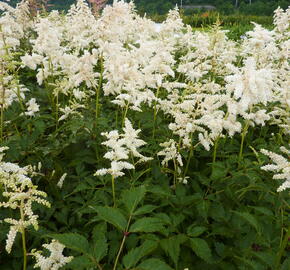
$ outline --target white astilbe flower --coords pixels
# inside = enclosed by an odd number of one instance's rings
[[[67,173],[64,173],[59,180],[57,184],[58,187],[61,188],[62,188],[64,181],[67,175]]]
[[[69,106],[64,106],[66,107],[58,109],[64,114],[59,118],[58,122],[59,121],[62,121],[66,119],[70,116],[73,115],[77,115],[81,117],[82,117],[82,114],[78,111],[76,110],[80,109],[85,108],[85,106],[76,102],[71,101]]]
[[[3,102],[3,106],[5,110],[6,109],[14,103],[12,102],[19,102],[19,99],[25,99],[25,94],[23,94],[29,90],[22,85],[18,83],[20,82],[13,77],[13,76],[8,74],[8,71],[4,70],[4,74],[0,74],[0,79],[2,76],[3,80],[1,84],[0,82],[1,103],[2,104]]]
[[[32,203],[35,202],[43,205],[50,208],[50,203],[44,198],[48,195],[45,192],[37,190],[37,186],[33,185],[33,184],[29,176],[35,174],[32,170],[32,166],[29,166],[22,168],[16,164],[2,161],[3,156],[2,152],[8,148],[1,148],[0,175],[0,184],[3,185],[4,190],[2,195],[6,200],[0,203],[0,207],[15,209],[19,209],[21,218],[18,220],[11,218],[5,218],[4,221],[10,224],[10,228],[9,232],[7,236],[6,245],[6,251],[10,254],[17,232],[23,233],[24,229],[32,225],[36,231],[38,228],[38,216],[33,213],[32,207]]]
[[[50,252],[50,253],[49,257],[46,257],[41,254],[43,252],[33,250],[31,254],[35,257],[36,261],[36,263],[33,268],[39,268],[42,270],[57,270],[59,269],[68,263],[73,259],[73,256],[66,257],[62,254],[65,247],[64,245],[53,239],[50,244],[43,244],[42,246]]]
[[[182,143],[179,147],[184,148],[188,148],[192,147],[192,138],[194,134],[198,134],[199,142],[204,146],[206,150],[210,150],[210,148],[218,137],[224,137],[223,133],[224,129],[230,137],[241,131],[241,125],[237,120],[237,116],[232,112],[225,113],[222,108],[226,104],[232,100],[228,95],[214,94],[203,94],[204,89],[199,89],[199,85],[195,85],[195,94],[186,94],[186,91],[179,93],[179,91],[173,91],[172,94],[168,95],[166,100],[160,100],[160,109],[173,117],[174,122],[170,123],[168,127],[172,132],[180,137]]]
[[[101,143],[106,146],[110,149],[104,156],[104,158],[111,160],[111,167],[107,169],[103,168],[98,170],[94,175],[104,175],[109,174],[116,178],[124,175],[123,169],[133,169],[136,167],[127,161],[131,155],[138,158],[138,161],[135,163],[145,162],[152,159],[142,155],[138,152],[137,148],[146,144],[146,142],[138,138],[138,134],[139,134],[141,130],[134,130],[131,123],[128,119],[125,119],[125,127],[123,128],[124,134],[119,134],[118,130],[114,130],[109,132],[103,132],[102,135],[106,137],[107,141]]]
[[[283,35],[284,33],[288,31],[288,35],[289,35],[290,17],[290,7],[284,12],[282,11],[284,10],[279,7],[274,11],[274,25],[276,26],[275,29],[278,33]]]
[[[124,134],[121,135],[123,139],[124,143],[127,147],[130,153],[135,157],[139,158],[139,159],[137,163],[144,162],[151,160],[152,160],[152,158],[143,156],[143,155],[138,152],[137,148],[142,147],[140,146],[146,145],[146,142],[138,138],[138,134],[142,131],[140,129],[136,130],[133,128],[131,123],[126,117],[125,122],[125,127],[123,128]]]
[[[265,68],[270,63],[276,61],[279,57],[279,49],[276,42],[275,37],[275,32],[264,28],[258,24],[254,23],[254,29],[246,33],[246,37],[241,45],[241,55],[246,58],[249,57],[253,57],[255,60],[258,68]]]
[[[228,71],[225,66],[234,62],[236,59],[238,53],[235,42],[231,41],[227,38],[225,30],[221,30],[218,24],[212,28],[210,32],[201,32],[197,31],[193,32],[192,28],[188,27],[186,32],[181,36],[180,41],[186,53],[180,57],[180,62],[177,70],[185,75],[188,80],[195,82],[201,79],[210,72],[220,76],[228,74]]]
[[[267,150],[263,149],[261,151],[262,153],[270,158],[273,163],[274,164],[269,164],[261,167],[261,169],[267,171],[271,171],[275,173],[273,177],[273,179],[278,179],[285,180],[284,183],[276,190],[279,192],[283,191],[289,188],[290,188],[290,163],[289,159],[290,155],[290,150],[289,150],[284,147],[280,147],[281,152],[285,154],[288,158],[288,160],[284,157],[283,156]]]
[[[176,142],[173,140],[171,139],[167,142],[161,143],[160,146],[164,148],[164,149],[158,152],[157,155],[160,156],[164,156],[164,157],[161,163],[162,165],[167,167],[168,166],[168,162],[172,160],[177,162],[177,164],[179,167],[183,167],[183,163],[182,158],[180,154],[177,149]]]
[[[72,49],[76,49],[78,51],[82,49],[88,48],[90,44],[96,41],[98,37],[97,23],[96,19],[93,15],[91,10],[88,6],[87,2],[83,0],[77,0],[76,4],[73,4],[66,15],[64,24],[65,28],[65,37],[68,42],[68,46]]]
[[[226,88],[228,92],[233,94],[234,99],[238,101],[238,102],[241,107],[241,111],[244,112],[248,110],[252,106],[256,104],[261,103],[265,105],[272,99],[273,94],[274,80],[274,76],[273,72],[270,68],[258,69],[256,67],[256,62],[254,58],[250,57],[245,60],[243,68],[237,69],[236,67],[232,67],[234,74],[224,77],[227,83]]]
[[[27,107],[27,111],[24,114],[28,116],[35,116],[35,113],[39,111],[39,106],[36,102],[36,100],[37,99],[33,98],[31,99],[26,103]]]
[[[20,44],[20,40],[24,35],[25,25],[25,21],[27,21],[28,15],[25,10],[28,6],[22,3],[16,8],[12,8],[7,4],[1,1],[0,4],[0,11],[4,11],[0,18],[0,57],[6,54],[8,49],[9,53],[10,52],[17,48]]]

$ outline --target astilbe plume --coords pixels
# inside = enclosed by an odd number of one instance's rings
[[[163,166],[168,167],[168,165],[169,161],[173,161],[174,165],[179,172],[181,172],[181,167],[183,167],[183,164],[182,157],[179,152],[178,149],[178,147],[173,139],[171,139],[168,141],[160,144],[160,146],[164,148],[156,154],[159,156],[164,156],[164,157],[161,163]]]
[[[111,167],[108,169],[103,168],[98,170],[94,175],[102,175],[109,174],[116,178],[124,175],[123,169],[134,169],[135,166],[127,161],[130,156],[138,158],[138,161],[135,163],[145,162],[150,160],[153,158],[146,157],[139,153],[137,149],[142,146],[146,144],[146,142],[138,138],[138,134],[142,131],[140,130],[135,130],[132,126],[131,122],[127,119],[125,119],[125,125],[123,129],[124,133],[120,135],[117,129],[109,132],[104,132],[101,134],[109,140],[101,143],[111,149],[103,157],[111,161]]]
[[[288,161],[290,157],[290,150],[289,150],[284,147],[280,147],[280,151],[287,156],[287,158],[283,157],[283,156],[273,152],[263,149],[261,151],[262,153],[270,158],[273,163],[274,164],[270,164],[262,166],[261,169],[267,171],[271,171],[275,173],[272,179],[276,179],[285,180],[283,184],[276,191],[280,192],[289,188],[290,188],[290,161]]]
[[[50,244],[43,244],[42,246],[46,249],[50,251],[50,253],[49,257],[47,257],[43,256],[41,251],[32,250],[31,255],[35,257],[36,261],[36,263],[33,268],[39,268],[42,270],[57,270],[59,269],[66,264],[70,262],[73,258],[73,256],[66,257],[62,254],[65,247],[64,245],[53,239]]]
[[[27,166],[22,168],[15,163],[5,162],[2,160],[4,155],[3,152],[9,148],[5,147],[0,147],[0,184],[3,185],[4,192],[3,190],[2,196],[7,199],[3,202],[0,202],[0,207],[15,209],[19,210],[20,216],[19,220],[12,218],[5,218],[4,222],[10,224],[10,228],[6,242],[6,251],[10,253],[16,236],[18,231],[23,234],[25,229],[32,225],[36,231],[38,228],[38,215],[34,214],[32,209],[32,205],[34,202],[50,208],[50,203],[44,198],[48,195],[46,193],[37,189],[37,186],[33,185],[32,181],[29,175],[34,175],[36,174],[31,166]]]
[[[26,98],[24,94],[28,89],[21,84],[17,76],[15,76],[15,70],[19,67],[15,59],[17,55],[19,48],[20,44],[20,40],[24,37],[26,28],[27,16],[27,9],[26,5],[22,2],[15,8],[10,7],[6,5],[2,2],[0,2],[0,10],[3,10],[3,13],[0,17],[0,102],[2,110],[6,109],[15,101],[20,101]]]

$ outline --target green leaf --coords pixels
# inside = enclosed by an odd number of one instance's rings
[[[281,270],[289,270],[290,268],[290,258],[286,258],[281,267]]]
[[[264,252],[260,251],[258,252],[251,252],[251,254],[255,257],[259,258],[263,263],[273,269],[274,267],[275,260],[275,256],[274,254],[269,252]]]
[[[96,209],[100,217],[101,218],[107,222],[111,224],[122,231],[125,231],[126,229],[127,223],[126,219],[119,209],[110,207],[96,207]]]
[[[223,179],[227,174],[228,170],[225,166],[226,163],[224,162],[220,162],[216,161],[213,165],[212,163],[212,173],[210,177],[211,179],[216,181],[219,180]]]
[[[123,259],[123,263],[125,266],[125,267],[129,269],[129,268],[133,267],[138,263],[140,259],[150,253],[155,249],[156,249],[158,245],[156,241],[146,240],[141,246],[136,248],[129,251],[127,255],[125,255]]]
[[[135,223],[130,226],[130,232],[156,232],[160,231],[164,229],[163,224],[161,220],[157,218],[147,217],[143,217],[145,218],[138,219]]]
[[[273,212],[269,209],[264,207],[251,206],[249,207],[253,209],[257,211],[256,212],[263,214],[267,216],[273,216]]]
[[[135,217],[137,215],[143,215],[149,213],[150,213],[157,208],[159,207],[152,205],[145,205],[137,209],[134,213]]]
[[[180,253],[180,244],[184,243],[187,239],[184,235],[177,235],[170,238],[161,240],[160,243],[160,244],[162,248],[170,257],[173,261],[177,269],[178,264],[178,261]]]
[[[200,238],[194,238],[190,239],[190,245],[192,249],[195,253],[198,256],[207,262],[211,262],[212,258],[211,251],[206,241]]]
[[[240,261],[239,264],[243,263],[242,266],[243,264],[245,268],[243,268],[249,270],[247,269],[259,270],[262,268],[258,266],[261,264],[259,264],[255,261],[247,259],[243,257],[240,257],[236,256],[234,257]]]
[[[207,228],[203,226],[199,226],[191,225],[192,226],[188,227],[187,231],[187,235],[189,235],[191,237],[197,237],[206,231],[207,231]]]
[[[104,234],[102,233],[100,233],[96,238],[95,236],[94,251],[94,256],[95,258],[98,262],[102,260],[106,255],[108,250],[108,246],[106,238]]]
[[[74,257],[72,261],[66,265],[65,266],[64,268],[67,269],[85,269],[93,266],[93,262],[86,256],[77,256],[79,257]]]
[[[146,260],[139,265],[138,265],[137,269],[140,270],[173,270],[171,267],[164,262],[158,259],[153,258],[151,259]]]
[[[137,206],[144,197],[146,192],[146,190],[145,186],[138,186],[140,187],[136,187],[129,190],[125,190],[122,195],[122,201],[126,207],[129,213],[132,214],[136,208]]]
[[[247,212],[243,212],[233,211],[234,213],[246,221],[252,226],[255,228],[258,233],[260,233],[260,229],[259,224],[256,218],[251,214]]]
[[[89,244],[86,238],[83,236],[79,234],[75,233],[65,233],[61,234],[50,234],[47,236],[57,240],[68,248],[79,252],[85,254],[89,254],[90,252]]]

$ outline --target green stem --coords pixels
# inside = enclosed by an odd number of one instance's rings
[[[188,171],[189,166],[191,158],[192,158],[193,152],[193,148],[192,145],[190,151],[186,166],[184,173],[184,177],[185,177]]]
[[[113,270],[117,270],[116,269],[120,255],[124,246],[125,241],[126,239],[126,235],[124,235],[119,249],[116,259],[114,265]]]
[[[0,141],[2,144],[3,140],[3,135],[4,119],[4,105],[2,102],[1,107],[1,111],[0,126]]]
[[[176,188],[177,180],[178,172],[178,168],[176,159],[173,159],[174,167],[174,190]]]
[[[129,229],[130,224],[132,215],[130,214],[127,224],[125,233],[124,234],[120,247],[116,258],[114,264],[113,270],[116,270],[119,259],[120,256],[124,246],[126,239],[128,235],[127,233]]]
[[[115,190],[115,179],[113,175],[112,176],[111,180],[112,184],[112,188],[113,202],[114,208],[116,205]]]
[[[156,124],[157,112],[157,102],[155,99],[154,108],[153,123],[153,132],[152,136],[154,139],[155,135],[155,131],[156,127],[155,128]],[[156,94],[156,98],[158,98],[159,94],[160,87],[158,87],[157,90]]]
[[[290,235],[290,226],[289,226],[285,235],[281,246],[277,256],[275,269],[280,269],[280,265],[281,259],[288,244],[289,239]]]
[[[126,105],[125,110],[123,116],[122,123],[122,127],[124,127],[125,119],[126,118],[129,107],[129,101]]]
[[[26,245],[25,230],[23,226],[21,229],[22,240],[23,254],[23,270],[26,270],[27,268],[27,252]],[[21,202],[20,211],[21,219],[24,223],[24,219],[23,204],[23,199]]]
[[[213,156],[213,164],[214,164],[216,160],[216,156],[217,152],[218,144],[220,137],[217,137],[216,141],[215,142]]]
[[[55,118],[56,122],[56,130],[58,130],[58,126],[59,116],[58,118],[59,110],[59,101],[58,92],[56,95],[56,101],[55,112],[55,116],[56,120]]]
[[[190,162],[193,154],[194,146],[191,145],[190,150],[190,151],[187,161],[184,173],[184,178],[185,178],[188,171]]]
[[[25,108],[23,104],[23,100],[20,95],[20,88],[18,84],[17,86],[17,94],[19,103],[21,108],[23,112],[25,112]]]
[[[249,119],[248,121],[247,119],[246,124],[242,132],[242,135],[240,148],[238,160],[239,167],[241,166],[241,162],[243,154],[243,150],[245,137],[248,129],[249,127]]]

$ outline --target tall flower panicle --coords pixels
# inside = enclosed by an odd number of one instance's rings
[[[42,246],[50,252],[50,253],[49,257],[46,257],[41,254],[43,252],[33,250],[32,253],[36,260],[36,265],[35,263],[34,268],[39,268],[42,270],[57,270],[59,269],[68,263],[73,259],[73,256],[71,256],[67,257],[62,254],[65,247],[64,245],[53,239],[50,244],[43,244]]]
[[[275,173],[272,179],[276,179],[285,180],[283,184],[276,191],[280,192],[289,188],[290,188],[290,163],[289,159],[290,155],[290,150],[286,149],[287,148],[281,146],[280,151],[288,157],[288,160],[283,156],[273,152],[263,149],[261,151],[262,153],[270,158],[273,163],[274,164],[269,164],[261,167],[261,169],[267,171],[271,171]]]
[[[176,143],[174,140],[171,139],[167,142],[162,143],[159,145],[163,147],[163,150],[160,151],[156,154],[159,156],[164,156],[164,158],[162,162],[161,163],[162,165],[167,167],[170,160],[177,161],[177,163],[179,167],[183,167],[183,163],[182,158],[177,148]]]
[[[32,171],[32,166],[20,167],[16,164],[2,161],[4,155],[3,152],[8,149],[3,147],[1,148],[0,173],[0,183],[4,188],[2,195],[6,200],[0,203],[0,207],[9,208],[20,211],[20,218],[19,220],[12,218],[5,218],[4,222],[10,224],[10,228],[6,242],[6,251],[10,254],[17,232],[23,233],[26,228],[32,225],[37,231],[38,227],[38,215],[34,214],[32,209],[32,205],[34,202],[50,208],[50,203],[44,198],[48,195],[46,193],[37,189],[37,186],[34,186],[29,175],[33,175],[36,173]]]
[[[28,116],[35,116],[35,113],[39,111],[39,106],[36,102],[36,100],[37,99],[33,98],[31,99],[26,103],[27,107],[27,111],[24,114]]]
[[[138,158],[138,161],[135,163],[145,162],[152,159],[144,156],[138,152],[137,148],[146,144],[146,142],[138,138],[138,134],[139,134],[141,130],[135,130],[132,126],[131,122],[127,119],[125,119],[125,126],[123,129],[124,133],[120,135],[117,130],[102,133],[102,135],[106,137],[107,141],[101,143],[106,146],[110,149],[103,157],[111,161],[111,167],[107,169],[103,168],[98,170],[94,175],[102,175],[109,174],[113,176],[114,178],[122,176],[126,173],[123,172],[124,169],[134,169],[135,167],[134,165],[127,161],[130,156]]]

